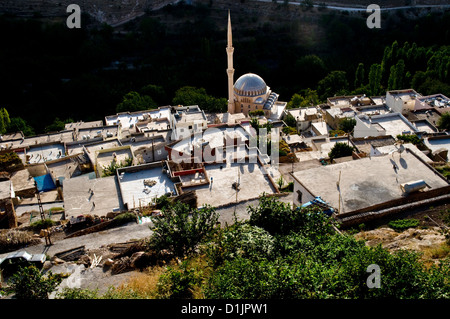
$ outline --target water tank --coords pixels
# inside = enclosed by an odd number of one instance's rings
[[[402,183],[400,186],[403,192],[405,193],[409,193],[421,190],[425,188],[427,186],[425,181],[423,180],[416,180],[418,181],[413,181],[405,183]]]

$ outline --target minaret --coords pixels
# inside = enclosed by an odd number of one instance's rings
[[[228,18],[227,41],[227,48],[226,48],[228,60],[228,66],[227,70],[228,78],[228,113],[232,114],[235,113],[234,97],[233,88],[234,84],[234,80],[233,55],[234,49],[232,45],[232,33],[231,24],[230,11],[228,11]]]

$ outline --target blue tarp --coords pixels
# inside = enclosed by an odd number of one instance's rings
[[[50,174],[39,176],[34,178],[36,182],[38,191],[41,192],[41,191],[44,192],[56,189],[56,185],[54,183],[52,178]]]
[[[326,215],[331,216],[334,212],[335,210],[319,196],[316,197],[316,198],[302,205],[301,207],[316,206],[320,207]]]

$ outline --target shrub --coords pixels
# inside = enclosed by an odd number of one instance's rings
[[[354,149],[354,147],[350,146],[349,145],[345,143],[337,142],[333,147],[329,153],[328,155],[331,161],[332,159],[348,156],[351,156]]]
[[[30,266],[25,268],[19,267],[19,271],[14,274],[10,280],[10,286],[8,289],[8,293],[14,293],[16,299],[48,299],[48,295],[55,290],[55,288],[62,282],[62,276],[57,274],[53,274],[50,270],[45,277],[35,266]]]
[[[153,231],[153,235],[150,240],[151,246],[158,250],[167,249],[173,254],[178,257],[183,257],[193,252],[201,241],[213,234],[219,216],[215,209],[207,205],[200,209],[192,209],[186,204],[179,202],[175,202],[174,206],[167,206],[162,209],[162,216],[152,216],[153,225],[149,227]]]
[[[50,219],[45,219],[43,220],[39,220],[34,222],[30,224],[30,227],[35,231],[39,231],[42,229],[46,229],[55,225],[56,223],[56,222]]]
[[[166,299],[193,299],[193,287],[198,283],[198,277],[194,268],[188,268],[187,263],[183,262],[178,269],[174,267],[168,267],[167,271],[162,274],[159,280],[157,287],[157,292],[160,297]]]
[[[121,226],[130,222],[136,222],[136,218],[135,214],[127,212],[116,216],[111,222],[110,225],[110,227],[117,227]]]
[[[411,228],[416,227],[420,224],[419,220],[415,219],[402,219],[400,220],[394,220],[389,222],[388,225],[390,227],[397,231],[402,231],[408,228]]]
[[[397,139],[402,140],[402,141],[407,143],[411,143],[417,146],[419,146],[423,145],[423,140],[421,139],[416,135],[413,135],[406,134],[402,135],[397,135]]]

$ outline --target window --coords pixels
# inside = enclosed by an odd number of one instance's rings
[[[299,190],[297,190],[297,199],[299,203],[302,203],[302,192]]]

